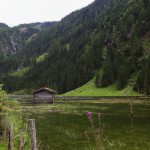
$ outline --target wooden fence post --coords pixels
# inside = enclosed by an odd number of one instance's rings
[[[29,119],[29,126],[30,130],[31,142],[31,148],[32,146],[31,150],[38,150],[37,146],[36,135],[35,121],[35,119]]]
[[[3,123],[3,140],[5,141],[6,140],[7,132],[7,127],[8,117],[8,113],[6,113],[6,115],[4,119],[2,125]]]
[[[129,99],[130,107],[130,127],[132,133],[133,127],[133,102],[132,98]]]
[[[130,113],[132,117],[133,115],[133,102],[131,98],[130,100]]]
[[[13,124],[10,125],[9,136],[8,149],[8,150],[12,150],[13,148]]]
[[[22,136],[22,131],[20,131],[20,141],[19,150],[23,150],[23,145],[24,147]]]

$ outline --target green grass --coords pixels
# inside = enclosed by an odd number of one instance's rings
[[[26,67],[18,71],[11,72],[10,75],[13,76],[18,77],[22,77],[30,68],[31,67]]]
[[[6,142],[0,141],[0,150],[7,150],[7,145],[6,147],[7,143]]]
[[[54,105],[50,105],[22,106],[24,116],[28,115],[30,119],[31,118],[36,118],[36,123],[38,143],[40,143],[40,149],[47,150],[59,150],[57,149],[66,150],[96,150],[96,146],[95,139],[92,135],[93,131],[87,118],[87,112],[91,110],[94,126],[95,124],[95,129],[99,128],[98,118],[97,113],[100,112],[102,113],[101,120],[101,124],[106,124],[102,131],[104,132],[103,139],[101,143],[105,148],[105,150],[150,150],[150,127],[150,100],[133,100],[133,108],[134,116],[131,121],[130,112],[130,106],[128,100],[93,100],[89,101],[61,101]],[[87,139],[85,135],[85,131],[88,132],[89,139]]]
[[[19,148],[20,132],[21,130],[25,130],[26,129],[27,121],[28,120],[24,121],[21,114],[22,113],[17,112],[13,110],[14,111],[9,111],[8,115],[7,126],[8,130],[7,128],[7,136],[6,141],[3,141],[1,137],[0,142],[0,150],[7,150],[8,148],[8,133],[10,125],[13,124],[13,150],[18,150]],[[22,132],[23,137],[23,141],[27,141],[24,143],[26,143],[24,147],[24,150],[29,150],[29,147],[31,147],[30,144],[29,132],[25,133],[25,132],[26,131]],[[0,114],[4,117],[1,118],[4,118],[6,114],[6,113],[1,114],[3,113]]]
[[[93,79],[86,84],[72,91],[68,92],[62,95],[69,96],[136,96],[140,95],[138,93],[133,91],[130,86],[128,86],[122,90],[117,90],[115,85],[111,85],[105,88],[97,88],[95,85],[95,79]]]
[[[44,61],[44,60],[48,54],[46,53],[43,54],[36,58],[36,62],[38,63]]]

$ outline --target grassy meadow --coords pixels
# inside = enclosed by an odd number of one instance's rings
[[[134,91],[133,92],[133,87],[131,86],[130,85],[132,81],[132,79],[130,79],[128,84],[125,88],[121,90],[117,90],[117,88],[115,84],[109,86],[105,88],[97,88],[95,85],[95,78],[91,80],[84,85],[74,90],[68,92],[62,95],[67,96],[109,96],[107,95],[112,96],[139,96],[140,94]]]
[[[133,100],[133,116],[131,116],[130,111],[130,104],[128,100],[121,100],[114,99],[110,100],[99,100],[81,101],[77,100],[71,101],[60,101],[52,105],[48,104],[38,105],[25,105],[21,107],[24,118],[32,118],[36,119],[37,136],[38,140],[39,149],[44,150],[59,150],[57,149],[66,150],[149,150],[150,148],[150,99],[144,100],[145,99],[137,100]],[[87,112],[92,112],[92,122],[93,126],[91,126],[91,121],[87,117]],[[99,118],[97,113],[101,113],[101,116]]]

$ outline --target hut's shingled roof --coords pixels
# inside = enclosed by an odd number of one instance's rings
[[[50,93],[57,93],[57,91],[55,91],[55,90],[44,87],[42,88],[41,88],[33,92],[33,94],[43,91],[46,91]]]

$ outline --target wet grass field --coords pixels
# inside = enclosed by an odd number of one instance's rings
[[[101,100],[77,101],[79,100],[71,101],[59,101],[53,105],[49,104],[37,105],[22,105],[22,111],[24,118],[34,118],[36,121],[38,144],[42,150],[95,150],[100,149],[97,147],[101,147],[101,149],[110,150],[149,150],[150,148],[150,99],[133,100],[133,116],[130,112],[131,106],[129,100],[118,100],[114,99],[112,100]],[[91,130],[91,124],[87,117],[87,112],[92,112],[92,121],[94,126]],[[99,137],[99,142],[97,142],[97,137],[95,133],[100,130],[104,133]],[[102,114],[100,118],[98,117],[97,112]]]

